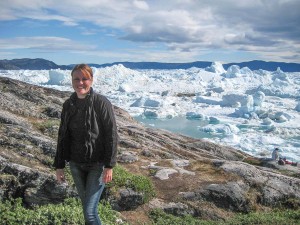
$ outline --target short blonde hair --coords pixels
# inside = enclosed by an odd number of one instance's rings
[[[80,71],[87,77],[90,79],[94,78],[93,77],[93,72],[91,68],[91,67],[86,64],[77,64],[77,66],[76,64],[72,70],[71,75],[72,77],[74,72],[79,70]]]

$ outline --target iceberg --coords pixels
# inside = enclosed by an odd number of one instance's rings
[[[176,121],[172,126],[166,125],[165,129],[172,129],[176,128],[176,132],[183,132],[196,138],[209,138],[210,141],[231,146],[254,155],[258,155],[262,152],[272,152],[274,145],[280,145],[282,149],[286,150],[287,157],[300,161],[299,141],[300,131],[300,72],[286,73],[279,68],[275,71],[256,70],[252,71],[246,67],[241,68],[236,65],[230,66],[226,71],[220,62],[213,62],[210,67],[202,68],[159,70],[137,70],[126,68],[121,64],[100,68],[93,67],[94,77],[93,85],[94,90],[108,97],[112,103],[126,110],[134,117],[144,118],[148,126],[154,125],[153,120],[159,121],[162,128],[165,121]],[[70,70],[56,70],[2,70],[0,76],[5,76],[34,84],[67,91],[72,91],[70,79]]]

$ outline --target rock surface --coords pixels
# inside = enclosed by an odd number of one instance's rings
[[[150,176],[155,187],[157,195],[155,199],[143,205],[143,196],[129,189],[118,190],[119,196],[109,196],[117,209],[126,215],[124,210],[139,214],[139,207],[152,208],[159,208],[176,215],[183,215],[187,214],[209,219],[217,219],[236,212],[243,212],[279,206],[292,207],[300,207],[300,172],[299,167],[281,166],[274,162],[257,159],[235,149],[161,130],[144,127],[122,109],[115,107],[119,135],[120,137],[118,162],[129,171],[135,174]],[[61,108],[64,101],[71,93],[31,85],[7,78],[0,78],[0,199],[4,200],[10,197],[21,197],[27,205],[37,204],[58,203],[71,196],[77,196],[76,190],[72,184],[58,185],[54,179],[55,171],[51,166],[56,149],[56,142]]]

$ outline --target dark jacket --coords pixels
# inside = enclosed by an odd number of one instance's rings
[[[92,87],[90,93],[87,97],[87,105],[86,122],[87,128],[85,137],[83,137],[85,140],[86,154],[90,157],[89,160],[95,162],[103,162],[105,167],[110,168],[114,167],[116,163],[117,147],[118,138],[115,118],[112,105],[107,98],[94,92]],[[65,161],[70,161],[70,157],[71,151],[70,147],[71,143],[68,128],[68,124],[71,118],[76,112],[75,102],[77,97],[76,93],[73,93],[69,99],[67,99],[63,105],[61,116],[61,121],[58,134],[57,149],[53,166],[57,169],[61,169],[65,167]],[[92,153],[95,158],[91,159]]]

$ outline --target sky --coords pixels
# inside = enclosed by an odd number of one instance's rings
[[[257,60],[300,63],[300,0],[212,0],[150,0],[146,1],[138,0],[22,0],[0,0],[0,59],[33,58],[43,58],[54,62],[59,65],[65,65],[79,63],[95,63],[99,64],[125,61],[138,62],[146,61],[180,63],[198,61],[218,61],[224,63],[239,62]]]

